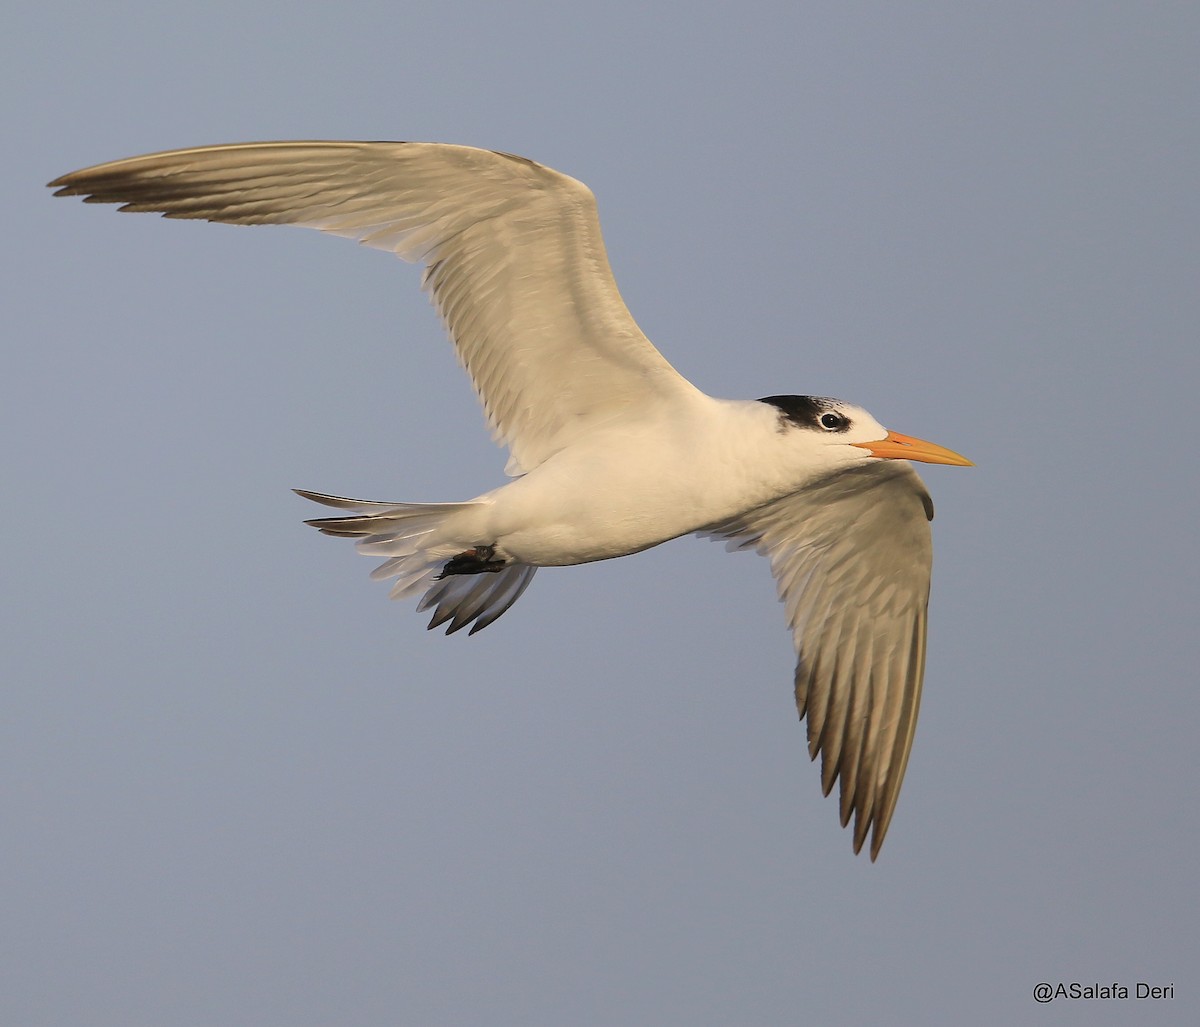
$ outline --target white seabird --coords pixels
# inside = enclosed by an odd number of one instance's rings
[[[745,401],[711,398],[684,379],[643,335],[618,293],[603,245],[594,197],[585,184],[522,157],[463,146],[423,143],[317,141],[221,145],[131,157],[67,174],[50,183],[58,195],[82,195],[87,202],[123,204],[121,210],[237,224],[292,224],[342,235],[425,266],[423,279],[479,396],[496,440],[508,448],[510,482],[466,502],[431,504],[372,502],[299,492],[341,513],[309,522],[327,534],[356,538],[361,552],[386,558],[371,577],[396,579],[392,597],[423,594],[419,608],[435,610],[430,626],[477,631],[499,618],[523,593],[538,567],[571,565],[629,555],[692,532],[727,541],[730,549],[752,548],[768,557],[798,653],[794,693],[814,760],[820,752],[824,793],[840,778],[842,825],[854,814],[854,851],[872,831],[871,858],[875,860],[890,823],[910,752],[922,687],[931,560],[931,498],[908,461],[970,465],[950,450],[884,429],[867,411],[836,399],[788,395]]]

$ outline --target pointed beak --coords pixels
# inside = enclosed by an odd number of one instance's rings
[[[957,466],[974,466],[972,461],[954,452],[929,442],[895,432],[889,432],[884,440],[851,444],[867,450],[874,456],[884,458],[899,459]]]

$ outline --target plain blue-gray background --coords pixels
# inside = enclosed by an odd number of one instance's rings
[[[822,1023],[1195,1023],[1200,1005],[1197,934],[1198,240],[1200,11],[1191,2],[670,3],[77,3],[13,6],[3,28],[4,527],[0,1022],[15,1025],[749,1024]],[[977,468],[923,470],[939,508],[925,704],[905,787],[879,863],[855,856],[806,756],[790,693],[791,644],[764,560],[689,538],[613,564],[544,572],[513,611],[480,636],[444,638],[365,576],[372,564],[300,523],[318,511],[287,491],[294,486],[377,499],[456,500],[500,483],[502,463],[411,266],[317,233],[174,223],[51,198],[42,183],[72,168],[147,151],[216,142],[321,137],[441,140],[516,151],[579,177],[595,190],[617,279],[640,325],[687,377],[715,395],[832,394],[868,406],[885,425],[965,452]],[[1039,982],[1175,985],[1174,1001],[1032,1002]]]

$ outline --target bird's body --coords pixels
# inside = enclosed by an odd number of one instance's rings
[[[855,851],[873,826],[872,859],[887,831],[909,753],[920,698],[930,566],[929,497],[907,460],[967,464],[948,450],[887,431],[866,411],[837,400],[788,395],[748,401],[713,399],[686,381],[645,338],[622,303],[605,256],[593,196],[582,183],[526,159],[468,147],[419,143],[300,142],[228,145],[152,154],[78,171],[50,183],[63,195],[84,195],[89,202],[121,202],[124,209],[242,224],[295,224],[347,236],[425,265],[424,287],[431,293],[484,406],[495,437],[510,450],[510,482],[463,503],[379,503],[301,492],[340,513],[310,522],[328,534],[356,538],[363,552],[385,558],[372,577],[396,579],[392,596],[423,594],[421,609],[434,608],[433,625],[480,630],[511,608],[539,567],[573,565],[628,555],[693,532],[725,540],[731,548],[754,548],[770,559],[798,652],[795,686],[799,714],[808,718],[810,753],[822,753],[825,792],[840,776],[843,824],[855,813]]]
[[[799,490],[829,469],[806,462],[779,429],[779,409],[757,401],[716,400],[698,392],[658,416],[627,417],[596,431],[511,482],[478,497],[455,527],[461,537],[484,539],[513,561],[539,566],[564,566],[628,555],[705,528]]]

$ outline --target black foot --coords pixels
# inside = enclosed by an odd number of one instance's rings
[[[448,576],[457,575],[500,572],[506,565],[506,561],[494,559],[494,547],[490,546],[478,546],[457,555],[449,560],[435,580],[440,580]]]

